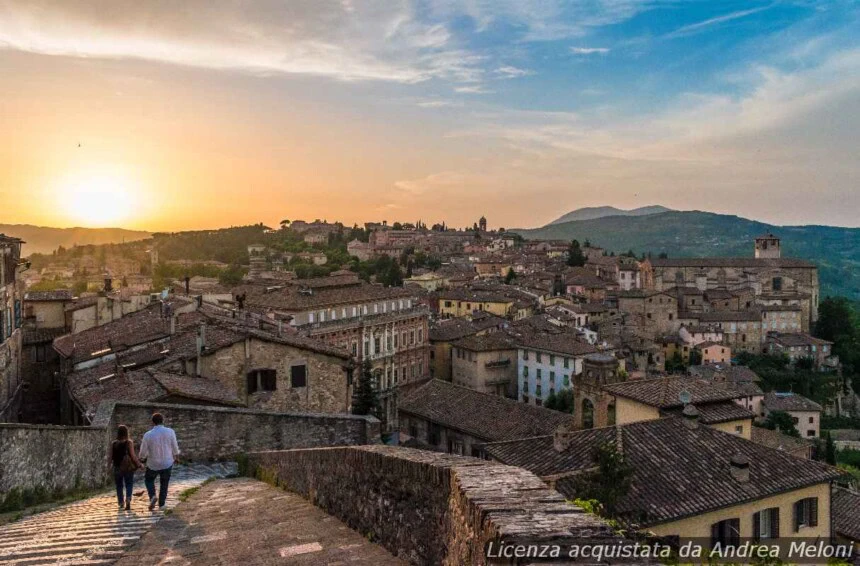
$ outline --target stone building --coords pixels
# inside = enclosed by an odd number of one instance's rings
[[[839,364],[838,356],[834,356],[832,349],[833,343],[804,333],[794,333],[768,332],[765,341],[764,350],[771,355],[786,355],[793,364],[802,358],[811,360],[815,369],[820,370],[832,370],[837,368]]]
[[[583,365],[583,372],[574,378],[574,425],[576,429],[586,429],[611,425],[616,423],[616,406],[615,399],[610,395],[606,395],[603,391],[604,386],[624,381],[624,377],[619,374],[619,361],[614,355],[605,353],[594,353],[586,356]]]
[[[765,418],[772,412],[778,411],[787,413],[791,416],[797,430],[802,438],[818,438],[820,434],[820,423],[822,408],[819,404],[801,395],[791,392],[778,392],[770,391],[764,395],[762,405]]]
[[[451,374],[453,383],[485,393],[515,398],[517,394],[517,348],[514,338],[503,332],[495,332],[482,335],[477,335],[461,338],[452,344],[451,357]]]
[[[656,336],[677,332],[680,327],[678,316],[679,310],[678,299],[673,294],[666,292],[644,291],[629,291],[625,292],[618,292],[617,299],[617,306],[620,311],[635,314],[640,314],[644,316],[649,334]]]
[[[432,380],[404,396],[399,407],[399,432],[426,447],[449,453],[482,457],[484,443],[550,434],[559,426],[571,424],[572,416],[561,412],[525,404],[499,396],[479,392],[472,389],[437,380]]]
[[[398,389],[401,385],[426,379],[430,372],[429,323],[429,310],[419,303],[418,293],[407,288],[387,287],[365,283],[352,274],[291,281],[277,286],[245,285],[234,289],[234,295],[242,297],[243,308],[273,322],[286,324],[301,334],[343,349],[352,355],[359,367],[366,360],[370,362],[377,381],[385,426],[389,429],[396,427]]]
[[[455,341],[472,336],[478,336],[504,328],[509,324],[507,320],[484,311],[479,311],[474,313],[469,317],[437,319],[431,324],[429,332],[430,352],[430,376],[444,381],[451,381],[452,361],[452,346]]]
[[[0,234],[0,422],[10,422],[17,421],[22,387],[21,367],[22,333],[22,313],[21,288],[17,275],[21,262],[21,252],[22,240]]]
[[[775,302],[801,305],[801,329],[806,332],[816,322],[819,300],[819,283],[817,267],[813,263],[803,260],[782,257],[779,239],[772,235],[755,239],[755,257],[727,258],[658,258],[646,259],[642,264],[643,287],[659,291],[666,291],[675,288],[695,287],[700,292],[714,290],[750,292],[756,303]]]

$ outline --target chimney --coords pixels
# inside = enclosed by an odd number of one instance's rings
[[[749,471],[749,459],[744,455],[740,454],[736,454],[730,458],[730,473],[735,480],[741,483],[746,483],[750,480]]]
[[[682,416],[684,425],[690,430],[694,430],[698,428],[698,424],[699,412],[694,405],[688,403],[684,408],[682,412]]]
[[[199,329],[199,335],[201,347],[201,351],[206,349],[206,322],[201,322]]]
[[[187,274],[184,278],[185,287],[185,291],[186,295],[190,295],[190,278]]]
[[[104,279],[104,291],[107,293],[112,291],[112,280],[109,276]]]

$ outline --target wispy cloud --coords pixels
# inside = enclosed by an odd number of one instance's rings
[[[534,72],[529,70],[519,68],[513,66],[508,65],[497,68],[494,73],[501,78],[508,79],[512,78],[516,78],[526,76],[534,74]]]
[[[484,86],[478,85],[469,85],[465,86],[454,87],[455,92],[463,94],[488,94],[494,92],[494,91],[486,89]]]
[[[570,52],[577,55],[586,55],[597,54],[604,55],[610,52],[610,49],[605,47],[570,47]]]
[[[773,6],[769,5],[750,9],[737,11],[681,27],[663,36],[669,38],[681,37],[695,34],[706,29],[716,25],[746,17],[766,10]]]

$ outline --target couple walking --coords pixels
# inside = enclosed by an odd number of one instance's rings
[[[117,438],[111,445],[111,461],[113,465],[118,504],[120,509],[130,510],[135,471],[144,467],[140,460],[146,461],[144,481],[149,498],[149,509],[154,510],[156,503],[161,508],[165,505],[174,458],[180,453],[174,430],[163,425],[164,419],[160,413],[154,413],[151,418],[154,427],[145,433],[141,442],[139,456],[135,454],[134,444],[129,435],[128,426],[120,425],[117,430]],[[155,491],[155,480],[157,476],[159,480],[159,492],[157,498]]]

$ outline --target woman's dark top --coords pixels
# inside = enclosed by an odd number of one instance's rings
[[[117,468],[121,465],[123,459],[128,452],[128,440],[115,440],[112,444],[112,456],[113,466]]]

